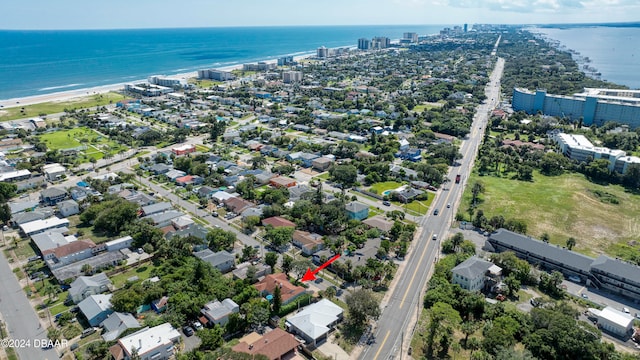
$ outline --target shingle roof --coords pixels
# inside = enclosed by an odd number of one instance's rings
[[[270,225],[274,227],[274,228],[281,227],[294,227],[295,229],[296,224],[284,218],[278,216],[274,216],[274,217],[267,218],[262,220],[262,222],[263,226]]]
[[[545,243],[539,240],[504,229],[500,229],[489,236],[489,242],[492,242],[517,249],[522,252],[527,252],[557,263],[566,266],[586,272],[589,271],[593,259],[584,255],[553,245]]]
[[[102,312],[108,310],[111,306],[110,300],[113,294],[100,294],[98,295],[92,295],[88,297],[79,303],[78,306],[80,310],[87,318],[87,319],[91,319]]]
[[[105,331],[102,335],[103,340],[107,341],[111,341],[117,339],[124,331],[128,329],[142,327],[139,323],[131,314],[125,313],[113,312],[107,319],[102,322],[101,326],[103,326]]]
[[[640,267],[618,260],[610,258],[604,255],[601,255],[593,261],[591,265],[591,268],[599,270],[603,272],[618,276],[618,277],[626,279],[626,281],[633,281],[640,284]]]
[[[368,209],[368,205],[355,201],[353,201],[345,205],[345,209],[349,212],[353,213],[357,213],[366,209]]]
[[[161,203],[157,203],[145,206],[142,207],[142,211],[145,215],[149,215],[163,211],[167,210],[172,209],[172,204],[168,202],[159,202]]]
[[[235,312],[233,310],[238,308],[238,304],[237,304],[230,299],[226,299],[222,302],[218,301],[213,301],[205,304],[201,312],[214,321],[217,321]]]
[[[46,250],[43,253],[43,255],[47,255],[53,253],[56,257],[56,258],[60,259],[71,254],[77,253],[91,248],[95,248],[97,245],[90,240],[79,240],[69,243],[69,244]]]
[[[111,282],[105,273],[99,273],[92,276],[81,276],[72,282],[68,291],[70,296],[74,296],[82,292],[88,287],[100,287],[104,285],[111,285]]]
[[[195,256],[211,264],[212,266],[217,267],[229,261],[234,261],[235,257],[230,253],[224,250],[215,253],[209,249],[206,249],[201,251],[194,253]]]
[[[260,281],[254,285],[258,291],[265,291],[272,295],[276,286],[281,286],[281,297],[284,304],[290,299],[295,297],[305,292],[305,288],[291,284],[286,275],[287,274],[281,273],[267,275],[262,281]]]
[[[236,352],[241,352],[251,354],[262,354],[271,360],[278,359],[296,348],[299,344],[297,340],[290,334],[279,328],[277,328],[265,335],[250,343],[243,341],[234,346],[232,350]]]
[[[452,269],[452,273],[457,274],[463,277],[468,279],[472,279],[478,277],[478,275],[484,275],[487,271],[493,265],[491,262],[481,259],[476,256],[472,256]]]

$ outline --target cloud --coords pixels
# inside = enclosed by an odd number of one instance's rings
[[[602,9],[613,10],[613,8],[620,10],[635,8],[639,6],[640,2],[637,0],[429,0],[430,5],[449,6],[458,8],[477,9],[487,9],[495,11],[534,13],[563,12],[569,12],[573,10],[579,9],[595,11],[602,11]],[[423,0],[406,0],[402,2],[418,2]]]

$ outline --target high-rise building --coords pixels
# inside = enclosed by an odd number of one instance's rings
[[[198,70],[198,79],[210,79],[218,81],[222,81],[235,80],[235,76],[233,73],[226,71],[214,69],[204,69],[202,70]]]
[[[388,48],[390,45],[390,39],[387,37],[374,37],[372,40],[371,44],[371,48],[376,49],[381,49]]]
[[[468,29],[468,24],[465,23],[464,26],[464,33],[467,33]]]
[[[403,35],[403,39],[406,40],[407,40],[412,43],[417,43],[418,41],[418,34],[414,32],[405,32]]]
[[[285,56],[280,58],[277,61],[277,65],[280,66],[284,66],[296,64],[293,56]]]
[[[317,49],[317,57],[320,58],[327,58],[329,54],[329,50],[326,47],[322,46]]]
[[[358,38],[358,49],[361,50],[369,50],[371,47],[371,41],[368,39],[364,38],[360,38],[359,40]]]
[[[301,82],[303,78],[303,73],[300,71],[285,71],[287,72],[283,72],[282,76],[283,80],[284,83],[288,83]]]

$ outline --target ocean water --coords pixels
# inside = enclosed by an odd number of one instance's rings
[[[386,36],[392,39],[402,38],[403,32],[416,32],[420,35],[434,34],[447,25],[417,25],[395,26],[325,26],[303,27],[240,27],[218,28],[56,31],[0,31],[0,99],[16,98],[125,82],[146,78],[154,74],[169,75],[210,67],[219,67],[276,58],[286,55],[300,55],[312,53],[320,46],[331,48],[357,45],[357,39],[363,37]]]
[[[629,87],[633,89],[640,89],[640,32],[640,27],[585,26],[585,27],[551,28],[537,28],[533,31],[544,34],[548,37],[557,41],[568,48],[579,52],[581,57],[589,57],[591,61],[588,65],[601,73],[601,79]]]

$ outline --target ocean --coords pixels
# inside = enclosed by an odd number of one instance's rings
[[[559,41],[561,45],[580,53],[580,57],[587,57],[591,60],[587,65],[601,73],[601,79],[618,84],[627,86],[633,89],[640,89],[640,47],[637,42],[640,37],[640,27],[587,26],[572,26],[568,27],[548,28],[537,28],[533,31],[544,34],[549,38]]]
[[[320,26],[298,27],[236,27],[214,28],[160,29],[45,31],[0,31],[0,99],[10,99],[133,81],[146,78],[151,75],[169,75],[195,71],[202,68],[214,68],[277,58],[286,55],[303,55],[313,53],[320,45],[329,48],[355,46],[358,38],[371,38],[377,36],[385,36],[395,40],[401,38],[404,32],[415,32],[421,35],[435,34],[448,25],[392,25],[386,26]]]

